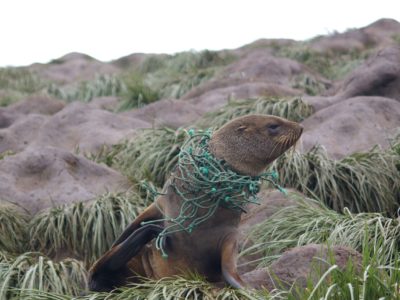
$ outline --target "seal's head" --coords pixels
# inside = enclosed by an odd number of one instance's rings
[[[217,158],[225,160],[232,169],[241,174],[255,176],[263,172],[268,165],[296,143],[303,131],[303,127],[299,124],[279,117],[268,115],[248,115],[234,119],[229,122],[214,133],[209,143],[210,150]]]

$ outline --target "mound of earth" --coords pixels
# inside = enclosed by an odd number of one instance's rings
[[[112,112],[118,107],[119,103],[119,98],[115,96],[106,96],[102,97],[98,97],[94,98],[89,102],[89,106],[93,108],[105,110]]]
[[[375,144],[387,148],[390,144],[390,139],[399,132],[400,120],[400,103],[392,99],[380,97],[364,97],[359,97],[351,98],[328,107],[319,111],[302,122],[304,129],[301,139],[302,151],[306,152],[316,145],[322,145],[326,148],[329,155],[333,158],[339,159],[355,152],[370,150]]]
[[[376,47],[380,48],[393,43],[393,39],[396,35],[400,35],[400,23],[392,19],[381,19],[363,28],[350,30],[344,33],[330,35],[317,38],[312,41],[310,45],[312,49],[325,53],[334,52],[342,52],[361,51],[372,47]]]
[[[4,108],[0,108],[0,129],[8,128],[18,120],[26,117],[30,114],[47,115],[52,115],[63,109],[65,107],[65,103],[59,100],[47,97],[48,96],[33,96],[23,100],[15,103],[9,106]]]
[[[227,66],[222,72],[221,78],[237,78],[251,82],[257,81],[266,82],[285,85],[289,87],[294,77],[300,75],[307,75],[323,81],[327,81],[323,77],[317,74],[304,65],[294,60],[286,58],[273,56],[273,55],[263,49],[255,49],[236,61]]]
[[[181,98],[187,100],[196,106],[204,112],[208,112],[219,108],[226,104],[230,99],[239,99],[254,98],[262,96],[281,97],[300,95],[302,91],[292,88],[299,76],[306,76],[329,86],[330,82],[304,65],[294,60],[273,56],[268,50],[262,49],[256,49],[247,52],[243,56],[223,69],[217,77],[193,89]]]
[[[43,124],[48,120],[50,116],[65,108],[65,103],[59,100],[43,96],[33,96],[4,108],[0,108],[0,153],[7,151],[18,152],[26,148],[37,136]]]
[[[67,105],[63,101],[45,96],[32,96],[20,101],[15,103],[4,109],[11,113],[27,115],[29,114],[33,114],[52,115],[63,109]]]
[[[193,105],[203,113],[212,111],[222,107],[227,104],[230,100],[243,99],[248,99],[267,96],[274,97],[289,97],[301,94],[300,91],[277,84],[260,82],[246,82],[237,85],[218,88],[212,90],[204,93],[197,97],[189,100]]]
[[[384,96],[400,100],[400,47],[389,47],[380,51],[367,60],[364,64],[357,68],[345,79],[338,92],[337,95],[340,99],[346,99],[352,97],[364,95],[367,96]]]
[[[48,120],[42,127],[39,134],[32,144],[36,146],[47,145],[70,150],[78,149],[84,152],[95,152],[103,147],[103,145],[109,145],[118,143],[122,139],[133,136],[137,129],[150,127],[149,123],[136,119],[124,117],[101,109],[94,109],[86,104],[76,102],[71,104]]]
[[[49,117],[47,116],[36,114],[30,114],[23,117],[19,115],[15,115],[12,121],[6,128],[0,129],[0,153],[7,152],[11,152],[15,153],[23,150],[28,147],[31,142],[36,139],[38,135],[43,124],[47,121]]]
[[[134,53],[117,59],[111,62],[111,64],[117,67],[122,69],[135,68],[140,68],[145,61],[150,58],[163,59],[167,58],[169,56],[166,54],[156,54],[138,53]]]
[[[335,95],[328,97],[305,97],[306,102],[312,105],[317,110],[321,109],[352,97],[361,96],[381,96],[395,99],[400,101],[400,47],[391,46],[381,50],[371,57],[363,64],[354,70],[340,83],[336,85],[336,89],[332,93]]]
[[[164,99],[147,105],[139,109],[123,113],[120,115],[135,119],[142,120],[151,124],[156,127],[164,127],[177,128],[186,125],[192,125],[201,115],[201,109],[186,101],[170,99]]]
[[[241,78],[231,78],[217,78],[206,82],[196,87],[192,88],[189,92],[182,96],[182,99],[187,100],[200,98],[204,94],[211,93],[215,90],[216,91],[226,88],[233,88],[248,83],[245,79]],[[264,84],[265,93],[271,96],[292,96],[301,94],[300,90],[293,89],[280,84],[263,82],[264,81],[257,81],[255,82],[249,82],[263,86]],[[238,95],[232,95],[236,98],[238,98]],[[192,100],[195,102],[197,100]],[[227,95],[230,96],[230,94]]]
[[[267,49],[271,48],[273,49],[294,46],[300,42],[290,39],[268,39],[262,38],[250,43],[243,46],[237,49],[231,50],[231,51],[237,55],[243,55],[254,50],[255,49],[264,48],[262,49]]]
[[[305,288],[307,285],[307,280],[311,279],[316,284],[323,274],[328,270],[331,265],[336,264],[340,270],[346,269],[350,260],[356,270],[360,270],[362,262],[362,257],[360,253],[350,248],[339,246],[328,247],[323,245],[313,244],[294,248],[283,253],[282,256],[269,267],[252,271],[241,275],[242,279],[253,288],[259,289],[263,287],[271,291],[276,288],[290,288],[293,284]]]
[[[100,109],[93,108],[90,105],[78,102],[75,102],[68,105],[63,109],[51,116],[47,116],[35,114],[22,115],[14,112],[14,107],[5,108],[8,118],[0,131],[0,152],[9,151],[18,152],[29,146],[39,147],[48,146],[53,146],[72,151],[76,150],[93,153],[101,149],[105,145],[110,145],[115,144],[125,138],[131,137],[135,134],[137,129],[150,127],[150,124],[144,121],[116,114]]]
[[[124,191],[128,188],[129,184],[126,178],[115,171],[103,165],[97,164],[85,158],[61,149],[52,147],[40,147],[36,148],[32,147],[15,155],[8,156],[0,161],[0,199],[17,205],[31,214],[34,214],[46,208],[59,206],[82,201],[86,201],[106,192],[113,192]]]
[[[6,128],[8,127],[15,122],[19,115],[20,114],[11,111],[6,108],[0,108],[0,129]]]
[[[116,66],[99,61],[87,55],[79,53],[70,53],[62,57],[54,60],[47,64],[34,64],[28,68],[38,74],[41,78],[63,84],[67,84],[78,81],[94,79],[97,74],[113,74],[118,72],[119,70]]]

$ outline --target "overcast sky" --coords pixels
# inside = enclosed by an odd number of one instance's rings
[[[364,26],[384,17],[400,20],[400,0],[359,1],[351,0],[324,1],[320,0],[229,0],[203,0],[199,1],[185,0],[115,0],[111,1],[93,0],[0,0],[0,66],[13,65],[26,65],[35,62],[46,62],[70,52],[82,52],[106,61],[136,52],[171,53],[189,50],[235,48],[260,38],[290,38],[300,40],[307,39],[317,35],[330,33],[336,30],[341,32],[347,29]]]

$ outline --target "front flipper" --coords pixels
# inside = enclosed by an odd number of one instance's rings
[[[126,239],[136,230],[140,227],[142,222],[159,219],[163,218],[163,216],[159,209],[156,205],[157,204],[153,203],[144,210],[123,232],[117,240],[113,243],[112,247],[114,247],[121,243]]]
[[[123,242],[112,248],[109,259],[107,263],[110,270],[117,270],[122,267],[133,257],[139,253],[143,246],[144,246],[159,234],[164,229],[162,226],[151,224],[149,224],[139,228],[135,231]]]
[[[89,272],[89,288],[93,291],[109,291],[116,287],[123,285],[126,283],[128,277],[133,275],[127,266],[127,263],[135,256],[139,253],[142,248],[162,231],[164,227],[152,224],[148,224],[136,230],[127,238],[121,243],[117,245],[104,254],[92,267]]]
[[[226,282],[230,285],[235,288],[241,289],[245,288],[246,284],[242,280],[237,272],[237,268],[236,264],[237,258],[237,238],[235,234],[231,234],[224,238],[221,248],[221,267],[223,276]]]

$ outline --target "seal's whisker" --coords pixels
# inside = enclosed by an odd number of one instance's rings
[[[278,143],[275,144],[275,145],[270,152],[269,151],[268,157],[271,157],[271,154],[274,153],[275,149],[280,145],[282,144],[278,142]]]

